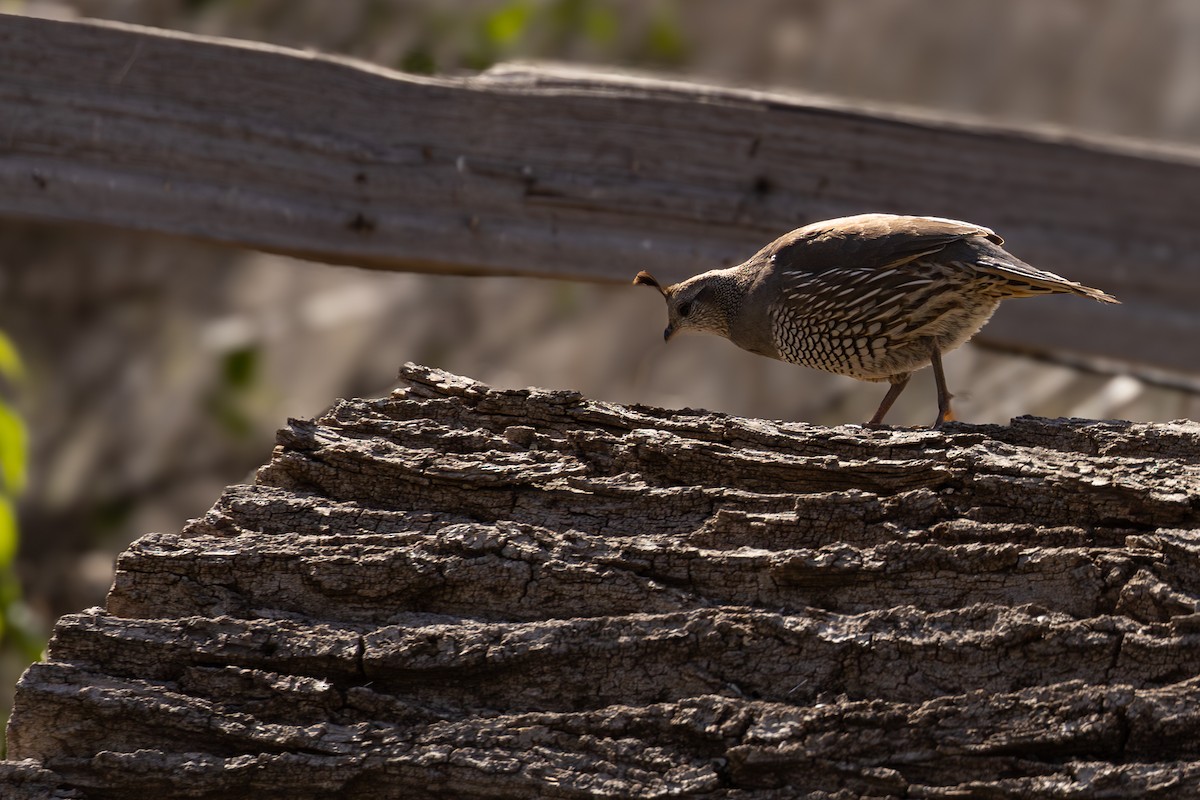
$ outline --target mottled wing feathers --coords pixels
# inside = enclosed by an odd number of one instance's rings
[[[922,274],[917,265],[904,270],[902,266],[920,259],[937,261],[945,267],[962,270],[964,279],[974,274],[1000,296],[1017,297],[1051,293],[1072,293],[1109,303],[1119,302],[1108,294],[1024,263],[1000,247],[1004,240],[988,228],[945,218],[869,214],[815,223],[784,236],[761,251],[759,256],[769,260],[779,275],[781,292],[792,300],[801,300],[803,295],[822,284],[866,281],[886,292],[888,288],[903,289]]]
[[[932,217],[910,217],[879,214],[869,214],[821,222],[796,230],[764,248],[759,255],[773,259],[776,270],[812,274],[841,269],[884,269],[938,252],[953,243],[969,237],[983,237],[999,245],[1003,240],[988,228],[967,223]]]

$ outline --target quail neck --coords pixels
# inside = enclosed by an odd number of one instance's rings
[[[760,254],[745,263],[730,270],[737,276],[736,284],[742,291],[742,297],[730,319],[730,331],[727,336],[737,346],[754,353],[776,359],[783,359],[777,345],[777,337],[772,327],[763,325],[761,318],[764,308],[770,307],[778,293],[776,272],[772,255]]]

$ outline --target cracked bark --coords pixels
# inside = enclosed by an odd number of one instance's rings
[[[447,373],[409,365],[404,389],[385,399],[344,401],[317,421],[291,421],[253,485],[230,487],[208,514],[178,533],[143,536],[121,556],[108,605],[60,620],[46,661],[31,668],[19,685],[0,784],[17,797],[239,796],[456,797],[1179,797],[1200,794],[1200,545],[1195,536],[1200,496],[1200,425],[1017,419],[1009,426],[950,425],[945,431],[840,429],[600,403],[569,392],[497,391]]]

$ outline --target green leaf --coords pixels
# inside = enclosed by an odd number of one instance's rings
[[[678,64],[684,63],[687,58],[687,48],[680,28],[669,7],[660,7],[646,35],[646,48],[651,58],[659,63]]]
[[[432,53],[427,47],[418,46],[406,53],[400,61],[398,67],[402,71],[415,74],[431,75],[435,73],[437,69],[436,63]]]
[[[593,41],[605,45],[611,44],[617,39],[619,24],[616,14],[610,8],[597,6],[590,6],[587,10],[586,16],[585,29],[589,38]]]
[[[11,496],[19,494],[24,488],[26,477],[26,431],[22,420],[5,404],[0,401],[0,480],[0,491]]]
[[[24,368],[18,352],[8,336],[0,332],[0,375],[13,381],[21,380],[24,375]]]
[[[223,381],[229,387],[233,389],[244,390],[250,387],[255,383],[259,371],[260,353],[257,347],[249,346],[230,351],[223,356],[221,368]]]
[[[525,2],[518,1],[511,3],[488,16],[484,24],[485,33],[489,43],[498,49],[503,49],[512,45],[521,35],[526,28],[531,18],[531,7]]]
[[[16,556],[18,545],[18,534],[16,514],[11,501],[6,497],[0,497],[0,570],[7,570]]]

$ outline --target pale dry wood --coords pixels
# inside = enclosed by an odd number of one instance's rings
[[[318,421],[291,421],[253,485],[231,487],[209,512],[179,533],[146,535],[121,556],[107,607],[65,617],[56,628],[49,657],[21,679],[9,735],[10,762],[0,777],[30,797],[591,797],[1181,797],[1200,791],[1200,425],[1018,419],[1010,426],[949,425],[944,432],[824,427],[599,403],[570,392],[498,391],[447,373],[409,365],[400,391],[387,399],[343,401]]]
[[[519,274],[593,280],[628,280],[641,267],[668,279],[743,260],[776,235],[817,219],[872,210],[953,216],[992,226],[1029,262],[1112,292],[1126,304],[1113,310],[1061,297],[1011,304],[986,331],[991,340],[1034,351],[1061,348],[1189,371],[1199,368],[1192,343],[1200,337],[1200,233],[1193,222],[1200,200],[1200,161],[1195,152],[988,126],[801,98],[559,68],[511,67],[470,79],[410,77],[355,62],[277,48],[104,23],[74,23],[0,15],[0,215],[166,232],[335,263],[465,274]]]

